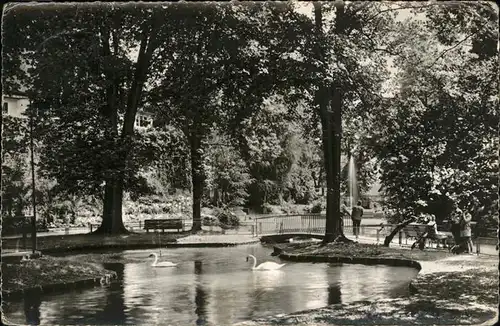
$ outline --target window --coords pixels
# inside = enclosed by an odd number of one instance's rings
[[[146,127],[150,127],[152,122],[149,116],[142,116],[139,116],[138,126],[148,128]]]
[[[2,114],[8,114],[8,102],[3,102],[2,110]]]

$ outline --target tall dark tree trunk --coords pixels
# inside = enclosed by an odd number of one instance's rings
[[[336,81],[331,86],[322,81],[316,94],[316,101],[319,106],[322,129],[322,136],[327,192],[326,222],[324,243],[336,241],[350,241],[343,235],[343,222],[340,213],[340,196],[341,154],[342,118],[342,89]],[[325,62],[325,50],[323,44],[324,37],[323,30],[322,4],[315,1],[314,6],[315,23],[317,40],[316,49],[316,56],[320,62]],[[344,5],[341,1],[336,4],[336,33],[342,33],[342,21],[344,10]],[[319,70],[320,76],[326,72]]]
[[[197,130],[191,131],[190,140],[191,168],[192,174],[192,189],[193,201],[192,205],[193,215],[193,221],[192,232],[195,233],[201,230],[201,203],[203,192],[203,187],[205,179],[203,168],[202,160],[201,147],[201,137],[196,134]]]
[[[342,96],[340,87],[331,87],[328,91],[325,87],[319,94],[321,98],[319,100],[323,142],[323,147],[325,166],[327,190],[326,226],[324,243],[332,242],[340,236],[343,237],[343,223],[340,213],[340,203],[341,149],[340,145],[341,139],[341,118]]]
[[[120,192],[120,185],[117,185],[116,179],[110,178],[106,180],[104,188],[103,209],[103,219],[101,225],[94,233],[117,234],[126,233],[128,232],[123,223],[122,214],[122,202],[123,190],[121,190]],[[123,189],[123,184],[121,187]]]
[[[153,53],[157,46],[157,37],[156,32],[161,22],[156,16],[152,18],[151,25],[143,30],[142,40],[141,41],[133,79],[130,87],[128,91],[127,103],[121,135],[118,140],[116,128],[117,124],[117,108],[118,82],[112,72],[108,77],[112,83],[106,90],[107,108],[108,115],[112,128],[112,137],[116,144],[115,148],[119,151],[116,174],[113,177],[106,180],[103,210],[103,218],[101,226],[95,231],[98,233],[115,234],[128,233],[123,223],[122,209],[124,185],[126,174],[127,161],[129,157],[130,143],[132,137],[134,133],[134,124],[136,115],[149,68],[150,66]],[[108,26],[104,25],[102,32],[103,37],[102,42],[104,56],[112,56],[110,43],[111,37],[111,32]],[[113,34],[113,45],[115,52],[118,47],[117,30],[118,26],[115,26],[115,34]]]
[[[326,212],[326,222],[324,243],[332,242],[335,238],[336,234],[335,226],[336,212],[334,204],[335,188],[334,145],[333,120],[333,114],[329,111],[328,104],[328,95],[324,86],[319,92],[320,100],[319,98],[320,113],[322,129],[322,137],[324,160],[326,176],[326,180],[327,194],[326,199],[327,203]]]

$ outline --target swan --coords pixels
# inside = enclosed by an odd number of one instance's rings
[[[247,258],[247,262],[249,257],[251,257],[253,260],[253,265],[252,270],[277,270],[287,264],[280,264],[273,262],[268,261],[268,262],[261,263],[260,265],[256,266],[257,262],[256,257],[252,255],[248,255]]]
[[[155,259],[153,263],[150,265],[153,267],[174,267],[178,265],[176,263],[168,262],[169,261],[162,262],[158,262],[158,257],[156,253],[153,253],[148,256],[150,257],[154,257]]]

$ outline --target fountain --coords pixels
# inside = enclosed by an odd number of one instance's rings
[[[358,197],[357,184],[356,169],[354,160],[353,151],[349,154],[348,171],[348,179],[349,201],[350,209],[352,212],[352,208],[356,203]]]

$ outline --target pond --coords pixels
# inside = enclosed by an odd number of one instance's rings
[[[403,267],[371,266],[352,264],[335,264],[289,263],[278,271],[251,271],[252,261],[246,261],[246,254],[254,254],[259,262],[270,261],[280,262],[279,258],[270,256],[272,248],[258,244],[226,248],[185,248],[161,250],[161,259],[180,263],[176,268],[154,268],[148,255],[152,252],[159,254],[159,250],[133,250],[120,252],[116,254],[127,259],[126,263],[109,263],[104,266],[118,273],[119,280],[108,286],[27,297],[20,301],[4,302],[4,313],[9,322],[19,324],[40,324],[45,325],[60,324],[97,325],[101,324],[192,325],[226,325],[259,317],[316,308],[338,303],[406,296],[409,282],[417,273],[416,269]]]

